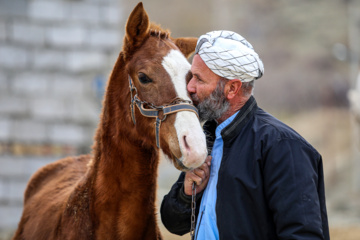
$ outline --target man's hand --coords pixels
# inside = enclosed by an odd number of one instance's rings
[[[211,159],[213,158],[209,155],[201,166],[193,170],[186,173],[184,183],[184,193],[187,195],[192,195],[192,183],[195,182],[196,184],[196,192],[200,192],[204,190],[208,182],[210,175],[210,171]]]

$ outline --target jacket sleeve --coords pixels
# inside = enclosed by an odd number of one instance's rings
[[[270,210],[272,211],[277,233],[279,239],[329,239],[325,202],[323,173],[321,156],[314,148],[305,141],[290,139],[282,139],[266,153],[266,160],[264,166],[264,175],[265,193],[269,203]]]
[[[179,235],[183,235],[190,232],[191,222],[191,205],[192,197],[185,194],[183,189],[183,185],[185,174],[186,173],[182,172],[179,177],[177,181],[172,187],[169,193],[164,196],[161,206],[160,210],[161,218],[162,222],[169,232]],[[202,196],[202,193],[198,193],[196,196],[196,219],[198,214],[200,204],[200,200]]]

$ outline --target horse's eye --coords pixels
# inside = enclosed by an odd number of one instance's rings
[[[141,72],[138,74],[139,81],[143,84],[146,84],[152,82],[152,79],[150,78],[145,74]]]

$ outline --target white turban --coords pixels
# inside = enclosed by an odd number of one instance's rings
[[[228,31],[213,31],[199,37],[197,44],[195,53],[199,54],[201,58],[210,69],[216,74],[227,79],[239,79],[243,82],[248,82],[260,78],[264,72],[264,67],[262,62],[258,55],[254,50],[251,44],[244,38],[240,35],[234,32]]]

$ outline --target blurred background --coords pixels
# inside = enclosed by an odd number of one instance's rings
[[[211,30],[230,30],[238,32],[252,44],[264,62],[265,74],[256,84],[255,96],[260,106],[292,127],[302,135],[322,154],[324,163],[328,213],[332,239],[351,240],[360,239],[360,81],[359,73],[360,59],[360,0],[255,0],[251,1],[239,0],[144,0],[144,6],[151,20],[171,30],[173,37],[193,36],[197,37]],[[94,133],[97,126],[105,84],[121,48],[126,19],[138,1],[130,0],[0,0],[0,240],[10,239],[21,216],[24,190],[31,175],[40,167],[62,157],[90,152]],[[162,161],[159,169],[158,198],[159,203],[179,174],[169,162]],[[167,232],[159,221],[165,239],[189,239],[189,235],[181,238]]]

